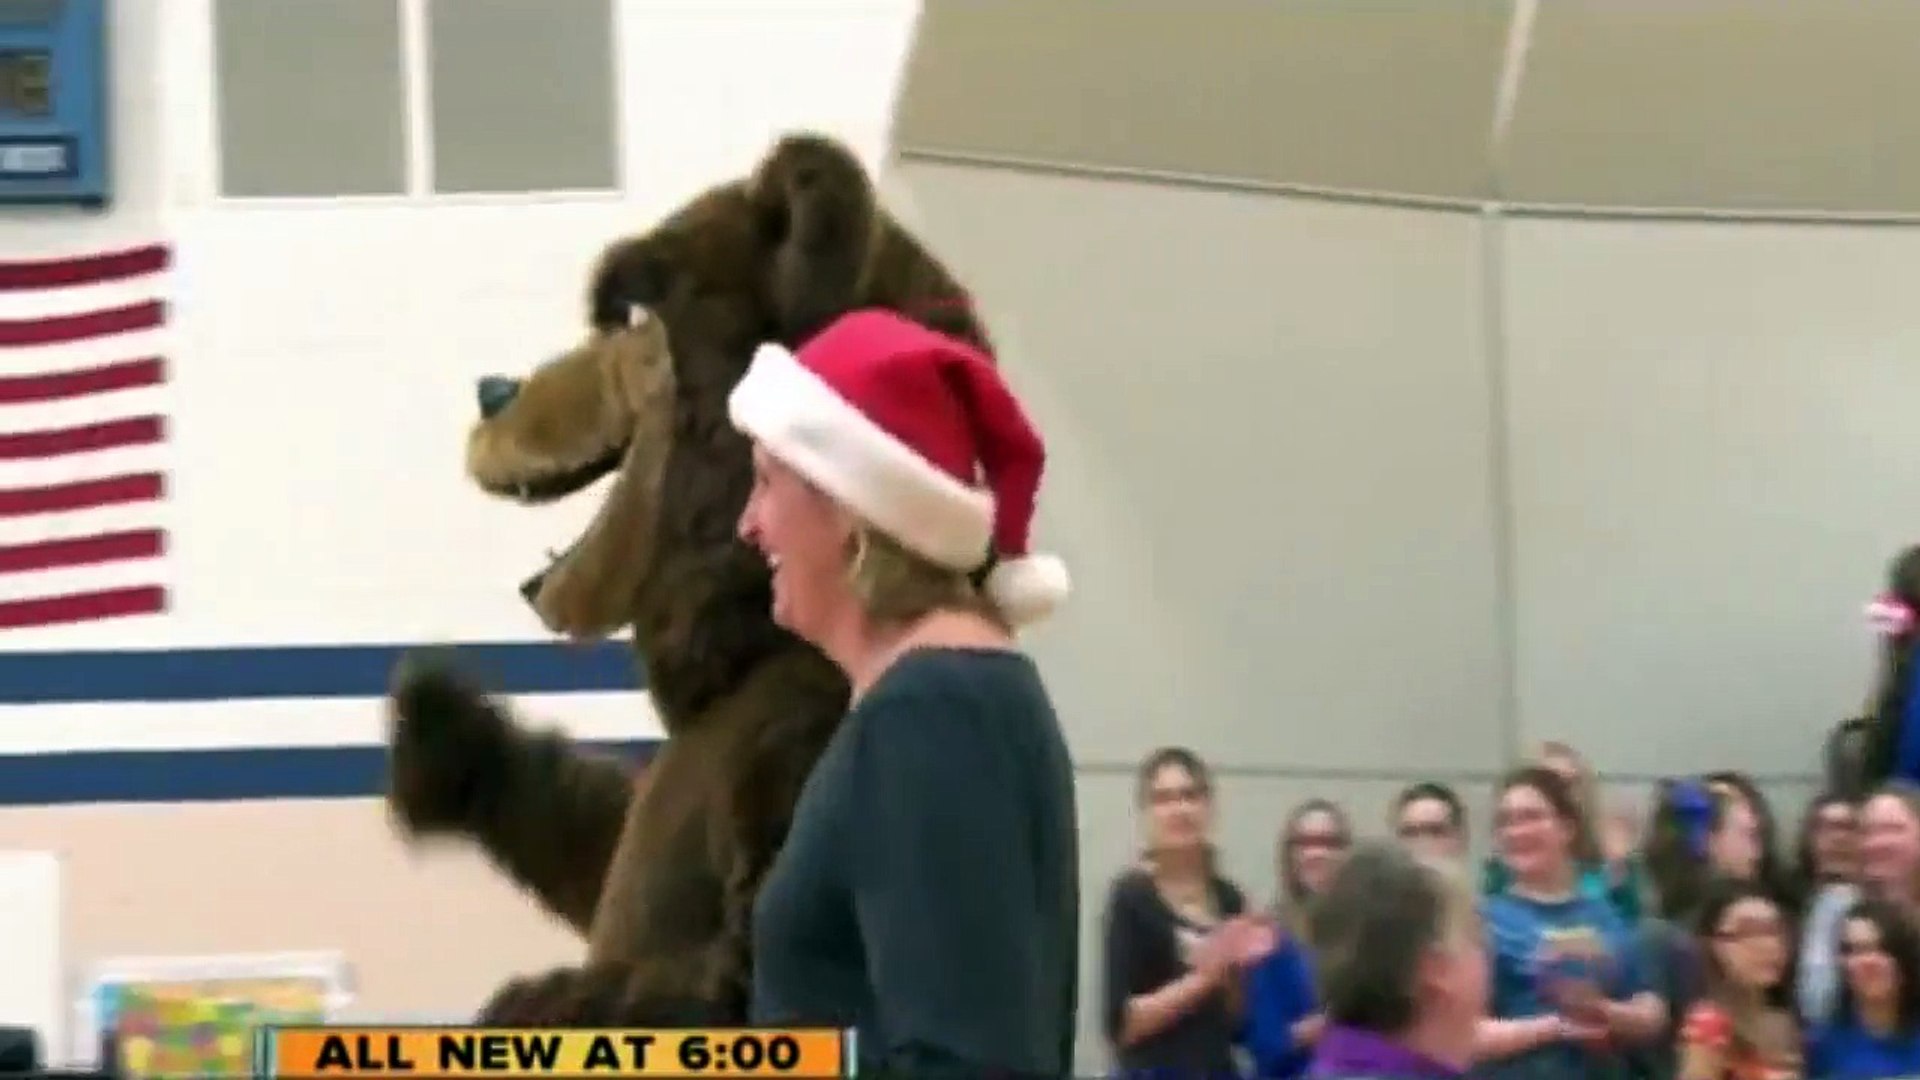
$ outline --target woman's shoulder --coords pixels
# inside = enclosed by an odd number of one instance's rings
[[[1152,874],[1148,869],[1136,863],[1123,867],[1110,878],[1107,893],[1109,907],[1124,906],[1134,906],[1151,901],[1154,897],[1156,888]]]
[[[851,713],[869,725],[884,724],[896,716],[915,729],[933,726],[943,718],[951,720],[987,715],[1052,714],[1051,700],[1036,666],[1025,653],[1006,648],[926,645],[908,650],[887,668],[854,706]]]
[[[1057,770],[1064,765],[1065,744],[1050,699],[1031,660],[1023,654],[1003,649],[930,647],[914,648],[893,663],[854,705],[846,719],[859,754],[911,744],[915,755],[943,761],[943,781],[978,780],[980,769],[1015,764],[1023,767],[1040,761]]]

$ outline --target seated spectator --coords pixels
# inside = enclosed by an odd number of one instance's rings
[[[1670,1016],[1679,1017],[1704,995],[1704,963],[1701,949],[1691,927],[1679,926],[1654,915],[1647,915],[1635,927],[1635,935],[1645,967],[1647,984],[1650,990],[1665,1003]],[[1658,1038],[1626,1050],[1630,1073],[1640,1080],[1672,1080],[1678,1070],[1677,1040],[1669,1038]]]
[[[1605,823],[1596,822],[1600,798],[1596,779],[1582,757],[1570,745],[1559,742],[1543,743],[1535,763],[1559,776],[1572,794],[1579,813],[1579,830],[1575,843],[1575,856],[1579,869],[1579,889],[1610,904],[1630,928],[1640,919],[1645,883],[1636,853],[1636,838],[1622,816],[1613,816]],[[1505,865],[1496,857],[1486,861],[1482,887],[1489,896],[1503,891],[1507,882]]]
[[[1920,934],[1900,907],[1885,899],[1869,898],[1859,902],[1848,912],[1841,929],[1842,979],[1836,995],[1832,1020],[1813,1034],[1810,1050],[1810,1076],[1835,1080],[1876,1080],[1887,1077],[1920,1075]]]
[[[1159,1075],[1189,1079],[1237,1076],[1232,1044],[1241,1022],[1241,981],[1245,971],[1274,947],[1270,919],[1248,917],[1243,892],[1218,870],[1211,840],[1214,803],[1210,772],[1196,754],[1181,748],[1167,748],[1150,755],[1139,770],[1135,798],[1147,813],[1148,847],[1140,863],[1117,876],[1107,898],[1104,934],[1104,1029],[1121,1075],[1139,1077]]]
[[[1856,883],[1858,867],[1858,820],[1855,805],[1841,792],[1831,791],[1815,797],[1802,816],[1794,885],[1803,917],[1798,946],[1796,999],[1801,1019],[1809,1025],[1824,1023],[1830,1016],[1838,981],[1838,939],[1840,924],[1860,895]]]
[[[1458,860],[1465,858],[1468,841],[1465,808],[1457,793],[1447,785],[1432,780],[1411,785],[1402,791],[1393,804],[1390,823],[1398,839],[1416,853],[1443,859]]]
[[[1309,915],[1315,902],[1337,871],[1352,840],[1348,817],[1335,803],[1322,799],[1309,799],[1292,810],[1283,828],[1277,854],[1279,946],[1250,972],[1242,1041],[1253,1060],[1257,1077],[1289,1079],[1303,1075],[1323,1025],[1314,988]]]
[[[1696,924],[1709,882],[1721,876],[1750,881],[1765,889],[1784,909],[1787,905],[1784,888],[1764,879],[1763,835],[1758,816],[1738,790],[1724,785],[1716,786],[1689,778],[1662,781],[1657,789],[1655,810],[1645,855],[1656,896],[1656,910],[1668,920],[1687,925]]]
[[[1866,893],[1890,901],[1915,918],[1920,918],[1920,788],[1896,779],[1876,790],[1863,804],[1860,811],[1859,872],[1861,887]]]
[[[1580,809],[1564,778],[1551,770],[1532,766],[1509,775],[1498,788],[1495,836],[1507,872],[1505,889],[1481,901],[1493,960],[1492,1018],[1480,1025],[1475,1076],[1547,1080],[1628,1077],[1632,1071],[1621,1051],[1659,1040],[1667,1031],[1668,1007],[1646,984],[1639,942],[1611,904],[1583,889],[1575,850],[1581,827]]]
[[[1311,1075],[1328,1080],[1444,1080],[1464,1075],[1487,997],[1488,968],[1472,894],[1454,866],[1422,860],[1394,845],[1375,843],[1358,848],[1340,869],[1312,913],[1310,937],[1316,944],[1327,1027],[1315,1051]]]
[[[1768,889],[1757,880],[1721,878],[1709,885],[1700,909],[1697,930],[1705,957],[1706,994],[1687,1011],[1681,1028],[1679,1080],[1795,1080],[1804,1075],[1801,1031],[1790,1001],[1788,919]]]
[[[1735,770],[1721,770],[1708,773],[1702,778],[1710,789],[1740,803],[1742,810],[1740,828],[1749,832],[1755,865],[1749,873],[1764,885],[1784,908],[1796,914],[1795,891],[1781,857],[1777,821],[1769,800],[1748,774]]]

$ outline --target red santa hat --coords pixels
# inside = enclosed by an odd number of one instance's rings
[[[1065,566],[1058,558],[1029,552],[1029,537],[1044,460],[1044,445],[992,361],[981,350],[887,310],[867,309],[843,316],[793,352],[775,344],[762,345],[729,401],[732,422],[769,452],[903,546],[940,566],[967,573],[993,563],[984,585],[988,595],[1008,621],[1020,626],[1044,618],[1071,590]]]

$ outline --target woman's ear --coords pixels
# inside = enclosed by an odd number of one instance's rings
[[[770,249],[767,286],[781,336],[789,342],[805,339],[839,315],[857,306],[879,219],[875,193],[864,168],[851,151],[831,139],[816,135],[791,135],[781,139],[757,167],[749,186],[761,236]]]

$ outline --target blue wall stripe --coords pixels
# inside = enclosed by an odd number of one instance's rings
[[[375,797],[384,793],[387,749],[377,746],[154,751],[120,751],[0,756],[0,806],[65,805],[84,803],[167,803],[309,798],[337,799]],[[612,752],[640,764],[651,758],[657,740],[582,743],[589,747]]]
[[[414,643],[387,643],[178,649],[0,653],[0,704],[22,705],[79,702],[142,701],[203,701],[284,698],[384,697],[393,667],[404,653],[422,646]],[[459,663],[495,692],[513,694],[639,690],[642,678],[631,646],[624,642],[600,642],[581,646],[549,642],[470,642],[450,645]]]
[[[301,698],[384,698],[395,665],[417,643],[388,643],[49,652],[0,652],[0,704],[25,707],[9,720],[33,724],[32,705],[83,702],[201,702]],[[385,747],[339,746],[0,755],[0,806],[122,802],[179,802],[309,798],[360,798],[380,795],[385,786]],[[634,692],[644,687],[632,646],[616,641],[577,646],[562,642],[458,642],[447,646],[456,662],[486,689],[499,694]],[[642,758],[650,754],[653,741],[592,744]]]

